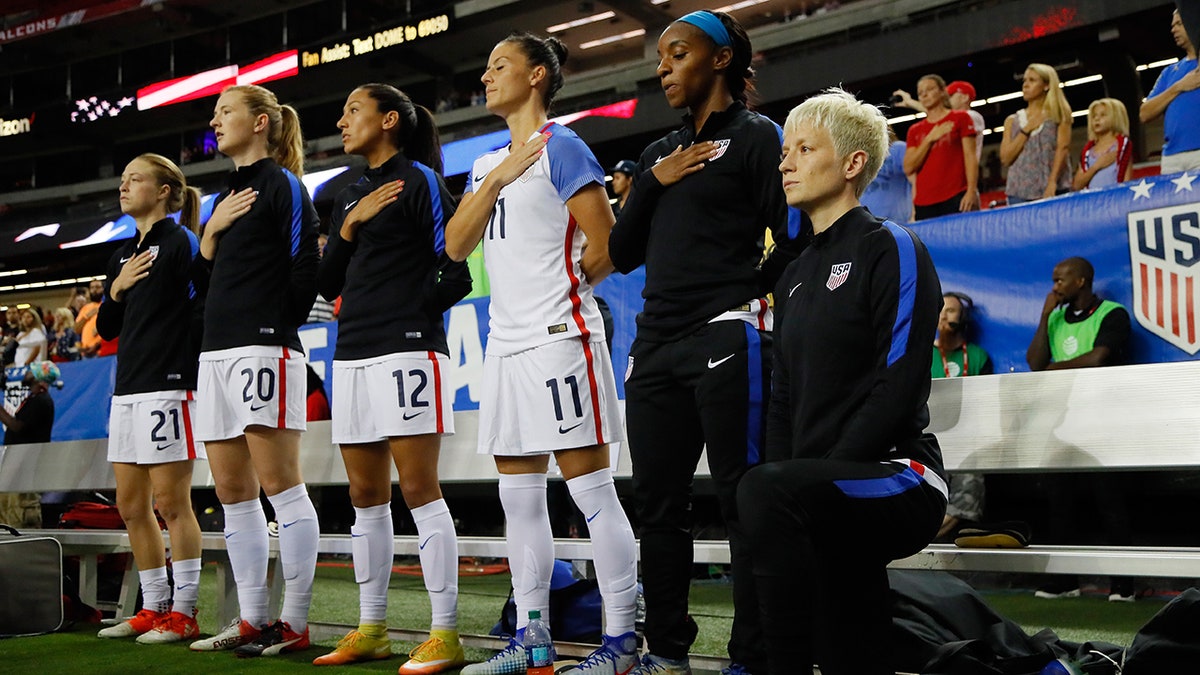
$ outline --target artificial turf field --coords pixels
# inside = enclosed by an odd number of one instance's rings
[[[337,638],[323,641],[306,652],[275,658],[241,660],[228,653],[192,653],[185,644],[145,646],[130,641],[96,639],[97,625],[79,625],[67,631],[43,636],[0,640],[0,673],[26,674],[69,673],[73,675],[153,673],[157,674],[248,673],[262,674],[291,673],[310,668],[311,659],[332,647]],[[1135,603],[1108,603],[1104,594],[1087,594],[1083,597],[1050,601],[1036,599],[1026,590],[984,592],[989,603],[1002,614],[1020,623],[1031,634],[1049,626],[1065,639],[1074,641],[1101,640],[1127,646],[1138,628],[1165,605],[1166,598],[1144,598]],[[693,649],[694,654],[723,655],[732,617],[731,585],[718,581],[694,581],[691,593],[691,611],[701,630]],[[352,570],[345,560],[328,560],[318,567],[310,620],[323,623],[355,624],[357,620],[357,589]],[[460,577],[459,628],[465,634],[486,634],[497,620],[509,590],[510,576],[503,574]],[[394,573],[390,584],[388,624],[394,628],[420,629],[428,626],[429,608],[421,577]],[[315,673],[394,673],[408,650],[417,643],[393,643],[395,656],[388,660],[343,667],[324,667]],[[216,578],[211,565],[203,571],[200,601],[200,628],[209,635],[219,627],[204,611]],[[482,660],[490,654],[486,650],[467,648],[468,660]]]

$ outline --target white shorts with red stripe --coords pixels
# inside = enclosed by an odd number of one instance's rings
[[[336,443],[370,443],[384,440],[388,438],[426,434],[454,434],[452,390],[445,378],[449,363],[447,356],[432,351],[396,353],[362,360],[334,360],[333,367],[332,441]]]
[[[611,360],[604,341],[585,342],[579,338],[569,338],[506,356],[485,355],[479,417],[479,453],[508,456],[531,455],[621,441],[624,436]]]
[[[203,445],[196,440],[193,425],[195,410],[194,391],[177,390],[114,396],[111,400],[107,459],[111,462],[147,465],[206,458]]]
[[[242,435],[248,426],[256,425],[270,428],[300,430],[306,430],[306,359],[303,352],[282,346],[248,346],[200,353],[197,398],[196,436],[201,441],[216,441],[232,439]]]

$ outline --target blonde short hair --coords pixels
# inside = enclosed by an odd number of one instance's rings
[[[835,152],[839,158],[844,158],[857,151],[866,152],[867,160],[863,170],[855,179],[855,196],[861,196],[867,186],[876,176],[887,154],[889,143],[889,129],[886,119],[878,107],[858,100],[855,96],[838,87],[832,87],[805,101],[791,110],[784,125],[785,133],[794,131],[799,124],[806,123],[826,129],[830,134]]]
[[[1130,127],[1128,112],[1123,102],[1114,98],[1102,98],[1092,102],[1088,108],[1089,123],[1087,131],[1089,140],[1095,140],[1095,135],[1090,123],[1090,117],[1096,109],[1103,108],[1107,111],[1113,133],[1128,136]]]

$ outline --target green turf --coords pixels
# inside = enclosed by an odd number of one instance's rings
[[[329,640],[303,654],[264,659],[240,660],[227,653],[192,653],[184,645],[142,646],[127,642],[95,639],[96,626],[82,626],[70,631],[46,636],[0,640],[0,671],[7,673],[129,674],[152,670],[156,673],[295,673],[337,640]],[[1031,634],[1049,626],[1062,638],[1075,641],[1102,640],[1127,646],[1138,628],[1164,605],[1164,600],[1149,598],[1131,604],[1109,603],[1103,595],[1050,601],[1033,598],[1028,591],[996,591],[983,594],[996,610],[1020,624]],[[698,654],[723,655],[732,619],[731,586],[721,581],[699,581],[692,584],[691,611],[701,630],[692,651]],[[459,628],[465,633],[486,634],[497,620],[511,582],[507,574],[460,578]],[[311,616],[314,622],[353,624],[357,622],[357,589],[349,566],[321,566],[317,572]],[[392,628],[422,629],[428,626],[429,603],[420,577],[393,574],[390,585],[388,623]],[[322,668],[321,673],[395,672],[403,655],[416,643],[396,643],[394,659],[342,668]],[[216,630],[215,619],[204,610],[212,595],[201,592],[201,631],[208,634]],[[213,589],[215,573],[210,566],[202,574],[202,589]],[[485,650],[468,649],[468,659],[481,660],[489,655]]]

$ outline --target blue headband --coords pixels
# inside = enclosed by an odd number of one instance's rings
[[[687,14],[676,21],[690,24],[698,28],[711,38],[718,47],[732,47],[732,40],[727,29],[721,20],[712,12],[705,10],[701,10]]]

